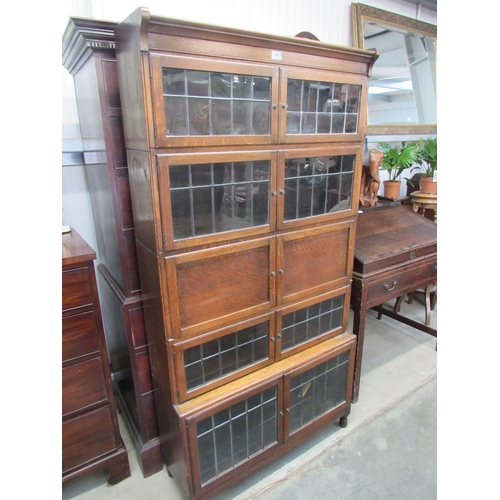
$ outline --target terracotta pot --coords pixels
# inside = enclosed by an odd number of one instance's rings
[[[395,199],[399,198],[399,194],[401,183],[401,181],[385,181],[383,182],[384,186],[384,197],[388,198]]]
[[[419,182],[419,189],[421,193],[426,194],[432,194],[437,195],[437,181],[435,181],[430,177],[422,177]]]

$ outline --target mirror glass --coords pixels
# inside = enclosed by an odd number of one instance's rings
[[[361,4],[353,4],[353,21],[355,45],[360,48],[377,50],[380,54],[373,67],[370,79],[368,109],[368,125],[367,134],[396,134],[437,133],[436,88],[436,61],[437,27],[433,25]]]

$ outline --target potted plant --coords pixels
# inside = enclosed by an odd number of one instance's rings
[[[417,149],[417,158],[415,161],[416,165],[411,171],[417,170],[421,172],[421,177],[419,181],[419,189],[421,193],[428,194],[437,194],[437,138],[431,139],[422,139],[419,141],[413,143]],[[413,184],[409,179],[408,181],[412,186]]]
[[[417,160],[417,148],[414,143],[410,143],[400,146],[392,146],[387,143],[383,142],[379,144],[378,149],[384,153],[384,157],[380,169],[388,172],[389,178],[383,182],[384,186],[384,197],[393,199],[398,198],[401,184],[401,177],[404,171],[411,167],[413,163]]]

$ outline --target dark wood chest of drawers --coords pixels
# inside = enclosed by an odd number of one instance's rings
[[[437,224],[401,205],[391,205],[364,209],[358,218],[355,246],[353,280],[351,302],[354,312],[353,332],[358,336],[353,401],[358,399],[366,314],[367,310],[426,286],[437,283]],[[407,318],[384,310],[385,314],[433,335],[438,335],[432,328],[418,324]]]
[[[62,476],[63,482],[73,478],[104,469],[110,472],[107,479],[110,484],[114,484],[130,476],[130,472],[127,452],[120,436],[115,403],[112,390],[108,358],[104,336],[93,262],[95,258],[95,251],[74,231],[62,235]]]

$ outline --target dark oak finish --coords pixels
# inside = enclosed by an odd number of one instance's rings
[[[71,17],[63,37],[63,64],[73,77],[84,149],[85,170],[90,193],[99,252],[99,263],[97,270],[103,319],[109,353],[114,389],[125,420],[131,432],[143,474],[146,477],[160,470],[162,466],[160,454],[157,423],[154,409],[148,353],[143,314],[142,294],[139,277],[128,169],[126,156],[114,39],[115,23]]]
[[[94,269],[95,253],[75,230],[62,235],[62,424],[62,482],[101,470],[108,470],[108,483],[115,484],[130,476],[128,456],[120,435],[112,386]]]
[[[208,498],[282,454],[336,419],[345,427],[351,404],[356,337],[347,332],[369,74],[377,55],[373,52],[324,44],[310,40],[272,36],[151,16],[147,9],[139,8],[115,28],[116,51],[133,216],[152,381],[164,463],[187,498]]]
[[[366,315],[368,309],[373,308],[380,314],[384,314],[437,337],[437,330],[405,317],[381,305],[392,299],[402,297],[416,289],[437,283],[437,226],[431,221],[412,212],[412,210],[401,205],[366,208],[358,217],[351,302],[354,312],[353,332],[358,336],[354,385],[353,402],[357,401],[359,394]]]

